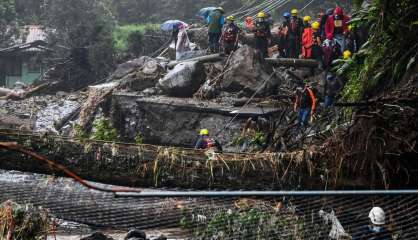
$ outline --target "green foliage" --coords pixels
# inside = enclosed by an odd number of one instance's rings
[[[279,239],[302,239],[310,229],[306,229],[303,219],[296,216],[291,213],[277,211],[272,208],[256,207],[252,207],[246,210],[218,209],[214,210],[214,214],[208,220],[207,215],[209,214],[199,210],[193,210],[191,220],[188,218],[186,210],[182,219],[182,226],[186,226],[186,229],[191,229],[197,239],[270,239],[274,236],[283,236]],[[320,239],[321,231],[311,234],[312,239]],[[319,230],[319,226],[314,227]]]
[[[136,137],[135,138],[135,143],[139,145],[142,144],[143,144],[143,139],[140,133],[137,133]]]
[[[418,47],[416,40],[416,29],[412,29],[418,7],[418,2],[413,0],[392,1],[388,0],[377,0],[372,2],[372,5],[364,9],[360,8],[355,12],[353,21],[355,25],[361,28],[370,28],[369,38],[367,43],[353,59],[342,73],[349,80],[343,92],[343,99],[350,101],[358,101],[371,95],[375,95],[384,90],[385,86],[399,83],[409,67],[411,67],[414,61]],[[365,1],[356,1],[358,7]]]
[[[70,1],[66,0],[45,0],[45,18],[43,22],[46,27],[54,30],[49,32],[49,41],[52,46],[55,44],[72,48],[82,48],[87,50],[90,69],[93,74],[92,78],[98,79],[104,77],[113,69],[114,58],[114,47],[112,34],[115,24],[115,19],[110,7],[110,2],[107,0],[74,0]],[[58,47],[55,51],[59,58],[67,55],[69,53]]]
[[[16,11],[15,6],[15,1],[13,0],[4,0],[0,1],[0,47],[6,47],[10,45],[12,45],[12,38],[16,38],[18,35],[18,28]]]
[[[118,54],[123,53],[129,51],[133,51],[135,46],[135,42],[141,42],[144,33],[148,30],[157,30],[160,26],[157,24],[141,24],[143,25],[135,24],[130,24],[126,25],[118,26],[117,25],[112,35],[115,45],[115,49]]]
[[[108,119],[102,118],[98,119],[93,122],[93,128],[94,130],[90,137],[90,139],[94,140],[103,141],[107,141],[114,142],[118,140],[119,139],[117,130],[113,127]]]
[[[80,125],[76,124],[74,126],[74,134],[76,139],[85,140],[83,139],[88,139],[89,137],[88,135]]]

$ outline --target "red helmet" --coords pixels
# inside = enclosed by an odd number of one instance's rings
[[[340,7],[336,7],[335,11],[334,12],[335,15],[343,15],[344,13],[342,8]]]

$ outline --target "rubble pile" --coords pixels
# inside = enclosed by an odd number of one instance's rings
[[[0,219],[3,221],[0,221],[0,239],[21,240],[40,240],[45,238],[49,231],[50,227],[50,217],[48,211],[44,209],[38,208],[28,205],[23,206],[18,204],[11,201],[7,201],[0,205]]]

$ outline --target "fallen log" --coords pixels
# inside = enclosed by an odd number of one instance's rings
[[[171,61],[168,65],[167,64],[168,68],[172,68],[181,63],[195,61],[202,63],[215,62],[220,61],[224,59],[220,54],[213,54],[209,55],[193,58],[180,61]]]
[[[281,58],[266,58],[266,62],[274,66],[280,66],[297,67],[316,68],[318,67],[318,62],[314,60],[310,59],[301,59]]]
[[[58,174],[68,173],[64,167],[71,166],[71,170],[83,179],[120,185],[148,187],[174,187],[197,188],[241,189],[246,187],[254,189],[269,186],[273,189],[289,189],[296,184],[303,184],[310,188],[323,188],[320,178],[321,172],[315,170],[315,160],[316,154],[302,150],[297,152],[287,153],[251,153],[247,154],[227,153],[221,154],[190,149],[148,145],[140,145],[84,140],[79,141],[52,136],[41,135],[19,132],[10,132],[0,131],[0,142],[9,142],[20,144],[26,144],[24,153],[16,144],[11,146],[0,143],[0,148],[8,149],[13,151],[1,150],[0,159],[0,169],[26,171],[50,174],[54,174],[59,170]],[[56,168],[55,164],[40,164],[32,159],[38,155],[52,160],[61,167]]]

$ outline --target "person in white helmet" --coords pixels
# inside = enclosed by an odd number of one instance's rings
[[[386,218],[385,213],[383,209],[379,207],[373,207],[369,213],[370,224],[361,228],[353,237],[352,240],[392,240],[391,234],[387,231],[385,226],[386,222]]]

